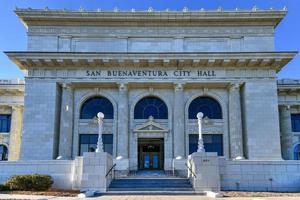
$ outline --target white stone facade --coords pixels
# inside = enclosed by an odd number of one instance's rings
[[[291,133],[289,125],[288,113],[283,110],[282,105],[299,104],[299,93],[282,95],[279,83],[279,99],[277,89],[276,73],[295,56],[296,52],[276,52],[274,48],[274,30],[287,11],[258,11],[218,12],[214,11],[181,13],[180,18],[175,15],[180,13],[159,12],[146,13],[148,21],[141,17],[145,12],[90,12],[60,11],[17,9],[16,13],[28,28],[28,50],[24,52],[5,52],[26,74],[25,94],[21,153],[20,160],[52,160],[60,156],[64,159],[78,163],[80,134],[97,134],[97,126],[92,119],[80,119],[80,113],[83,105],[88,99],[98,96],[104,97],[110,101],[113,107],[113,119],[104,119],[104,127],[103,134],[113,134],[113,148],[112,157],[116,166],[116,170],[125,172],[138,169],[139,159],[139,138],[163,138],[163,169],[185,171],[184,163],[189,155],[189,135],[198,133],[197,119],[189,119],[189,107],[192,101],[198,97],[210,97],[220,104],[222,112],[222,119],[209,119],[203,126],[203,134],[222,135],[223,159],[227,160],[220,164],[221,188],[228,189],[233,188],[226,166],[231,165],[232,159],[241,158],[249,161],[273,162],[291,158],[292,146],[298,142],[297,134]],[[134,119],[134,108],[141,99],[149,96],[157,97],[165,103],[168,111],[167,119]],[[298,106],[293,106],[288,112],[299,112]],[[243,171],[239,169],[240,177]],[[240,163],[239,168],[245,164]]]
[[[10,125],[9,130],[5,130],[5,132],[0,130],[0,145],[4,145],[8,151],[8,160],[12,161],[19,160],[22,134],[23,105],[24,103],[24,81],[18,80],[0,80],[0,115],[5,115],[10,116]]]

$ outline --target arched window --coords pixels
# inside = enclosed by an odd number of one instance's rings
[[[4,161],[8,160],[8,150],[6,146],[4,145],[0,145],[0,161]]]
[[[147,119],[151,116],[155,119],[168,119],[168,110],[166,104],[160,99],[156,97],[146,97],[142,99],[136,104],[136,105],[134,109],[134,118],[137,119]]]
[[[294,148],[294,160],[300,160],[300,144],[297,144]]]
[[[189,106],[188,112],[189,116],[189,119],[197,119],[197,113],[202,112],[204,115],[204,117],[207,117],[211,119],[222,119],[222,110],[220,105],[217,101],[212,98],[208,97],[199,97],[195,99],[194,99]]]
[[[105,119],[113,119],[113,112],[114,112],[112,103],[106,98],[104,97],[94,97],[89,99],[82,105],[80,113],[80,119],[92,119],[96,116],[98,112],[100,112],[104,113]]]

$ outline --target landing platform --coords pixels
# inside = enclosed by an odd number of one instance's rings
[[[137,171],[131,171],[126,179],[183,179],[185,178],[180,178],[174,175],[172,171],[156,170],[139,170]]]

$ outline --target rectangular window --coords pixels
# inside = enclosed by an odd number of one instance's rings
[[[82,156],[83,154],[83,152],[93,152],[97,149],[98,134],[80,134],[79,145],[79,155]],[[103,134],[102,137],[103,145],[103,151],[111,154],[113,153],[113,134]]]
[[[292,129],[293,132],[300,132],[300,114],[291,114]]]
[[[217,152],[218,154],[218,156],[223,156],[223,139],[222,134],[203,134],[203,138],[204,146],[206,152]],[[190,134],[189,137],[189,154],[191,154],[197,151],[198,147],[198,141],[199,135],[197,134]]]
[[[1,114],[0,117],[0,132],[10,132],[11,120],[11,115],[3,114]]]

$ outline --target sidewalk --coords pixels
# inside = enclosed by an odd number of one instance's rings
[[[98,200],[213,200],[213,198],[211,198],[203,196],[185,196],[173,195],[175,196],[167,195],[149,195],[145,196],[141,195],[125,195],[121,196],[113,195],[104,195],[104,196],[89,198],[87,199]],[[0,199],[6,199],[39,200],[72,200],[81,199],[83,198],[73,197],[59,197],[51,196],[29,195],[21,195],[13,194],[15,195],[4,194],[0,194]],[[300,197],[236,197],[234,198],[217,198],[217,200],[300,200]]]

